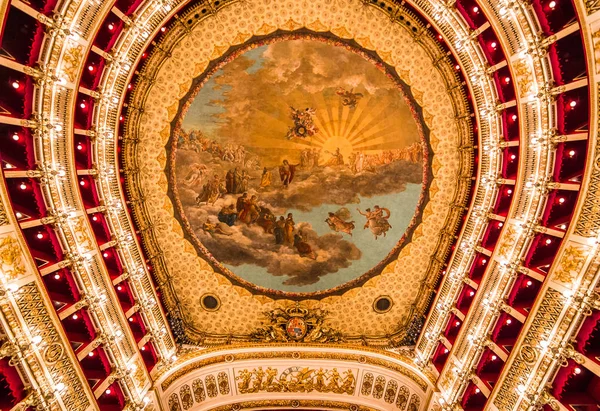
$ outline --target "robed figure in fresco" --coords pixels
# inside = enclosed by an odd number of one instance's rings
[[[265,167],[264,166],[261,178],[260,187],[262,188],[267,187],[271,185],[272,173]]]
[[[297,165],[293,165],[289,164],[288,160],[283,160],[283,164],[279,168],[280,178],[283,184],[284,188],[287,188],[294,178],[295,172]]]

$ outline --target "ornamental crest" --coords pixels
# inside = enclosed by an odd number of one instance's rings
[[[324,324],[327,312],[321,309],[311,310],[306,309],[297,306],[287,309],[276,309],[272,311],[264,313],[266,320],[264,326],[256,331],[252,335],[252,339],[256,341],[267,342],[316,342],[320,343],[331,342],[339,342],[343,341],[343,337],[340,332],[332,329]]]

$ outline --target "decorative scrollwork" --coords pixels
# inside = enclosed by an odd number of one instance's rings
[[[343,342],[344,338],[340,332],[332,329],[325,325],[325,319],[328,313],[322,309],[310,310],[296,306],[285,310],[279,309],[264,313],[267,320],[264,326],[252,334],[252,339],[256,341],[267,342],[286,342],[290,341],[301,342],[317,342],[321,343],[330,342]]]

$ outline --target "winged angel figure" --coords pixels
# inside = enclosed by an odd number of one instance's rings
[[[314,117],[317,111],[313,108],[307,108],[304,110],[296,109],[290,106],[291,112],[290,116],[294,123],[293,127],[289,127],[287,135],[286,134],[287,139],[298,138],[302,138],[302,139],[316,135],[320,131],[314,122]]]
[[[341,87],[336,90],[336,94],[342,99],[342,105],[347,106],[351,109],[355,109],[358,102],[364,95],[361,93],[354,93],[352,90],[348,91]]]

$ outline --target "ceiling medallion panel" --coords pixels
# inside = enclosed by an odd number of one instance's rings
[[[179,23],[170,26],[147,60],[128,104],[141,110],[129,110],[122,149],[127,189],[146,249],[152,257],[154,273],[175,334],[185,343],[214,344],[253,340],[252,336],[269,324],[269,313],[294,307],[328,312],[323,325],[342,334],[344,341],[408,344],[418,332],[433,287],[453,242],[468,195],[472,170],[472,153],[458,148],[473,144],[469,118],[460,115],[468,110],[453,65],[430,32],[406,9],[402,25],[390,20],[386,12],[364,7],[360,1],[284,3],[255,0],[224,5],[216,15],[204,16],[195,9],[183,14]],[[361,236],[381,249],[377,260],[329,284],[282,284],[291,277],[272,275],[265,266],[255,265],[267,283],[241,276],[249,271],[215,258],[215,237],[229,246],[233,236],[225,235],[227,230],[255,232],[301,263],[314,264],[322,250],[308,243],[317,257],[302,256],[293,242],[302,224],[308,223],[318,236],[336,237],[351,244]],[[360,198],[360,203],[338,198],[316,218],[298,207],[313,208],[307,189],[299,190],[314,175],[336,179],[375,174],[364,169],[394,167],[396,163],[369,165],[347,166],[352,152],[341,137],[353,126],[339,121],[350,117],[373,133],[413,129],[412,140],[389,142],[383,136],[371,150],[399,152],[423,141],[422,163],[402,160],[419,171],[421,181],[383,181],[391,199]],[[305,42],[313,44],[312,50],[328,50],[310,56],[312,65],[328,64],[322,56],[332,53],[353,58],[372,74],[367,81],[348,82],[348,77],[335,72],[320,79],[327,92],[298,93],[278,99],[264,91],[243,85],[235,90],[222,88],[218,97],[202,96],[206,86],[239,75],[257,74],[276,50]],[[255,221],[249,225],[236,220],[247,217],[235,208],[240,194],[226,174],[238,167],[239,176],[246,167],[250,199],[256,194],[259,205],[268,204],[277,220],[291,211],[295,230],[285,245],[276,243],[275,226],[270,234]],[[398,242],[406,228],[392,221],[385,237],[364,227],[368,219],[355,210],[389,208],[391,220],[402,213],[397,197],[409,192],[399,187],[415,183],[419,198],[405,203],[407,218],[416,224],[405,232],[405,243]],[[228,95],[251,92],[226,104],[251,104],[236,109],[250,114],[239,133],[215,134],[215,130],[227,124],[215,115]],[[205,144],[216,140],[215,149],[199,147],[186,128],[187,117],[204,119],[197,131],[210,135]],[[336,219],[331,228],[326,219],[345,205],[351,215],[343,222],[355,221],[351,236]],[[219,298],[220,309],[208,312],[198,301],[205,292]],[[244,167],[240,167],[226,150],[227,144],[244,146]],[[297,167],[286,189],[279,170],[284,160]],[[397,96],[389,112],[405,120],[379,115],[386,93]],[[302,146],[322,152],[317,168],[302,157]],[[394,303],[384,312],[375,312],[372,302],[384,294]],[[234,204],[235,222],[229,227],[226,211],[219,222],[220,209]],[[213,192],[223,205],[212,207],[209,185],[202,195],[204,185],[215,180]],[[373,98],[364,84],[377,82],[381,95]],[[291,71],[300,60],[291,58],[277,64]],[[265,141],[278,143],[279,157],[265,148]],[[285,197],[298,191],[303,197],[291,204],[284,203]],[[271,175],[270,184],[262,188],[264,166]],[[365,133],[361,146],[367,155],[370,134]],[[335,153],[338,146],[345,165],[335,164]],[[205,213],[198,227],[189,216]],[[298,121],[290,115],[289,106],[299,109]],[[246,163],[253,156],[259,160],[252,170]],[[176,141],[171,135],[183,129],[187,133]],[[194,103],[212,111],[195,113]],[[208,170],[218,164],[217,180]],[[178,159],[181,154],[191,156],[187,164]],[[334,138],[326,147],[325,133]],[[327,204],[320,193],[316,204]],[[180,192],[191,189],[186,198]],[[377,129],[369,123],[382,123]]]
[[[373,52],[368,52],[355,43],[307,31],[298,31],[293,34],[280,34],[252,40],[222,57],[195,80],[191,91],[182,101],[182,109],[173,127],[169,166],[172,198],[187,229],[201,255],[219,271],[238,283],[270,293],[301,295],[352,286],[379,272],[396,257],[419,220],[430,175],[430,150],[425,135],[430,132],[423,125],[421,108],[407,96],[408,88]]]

